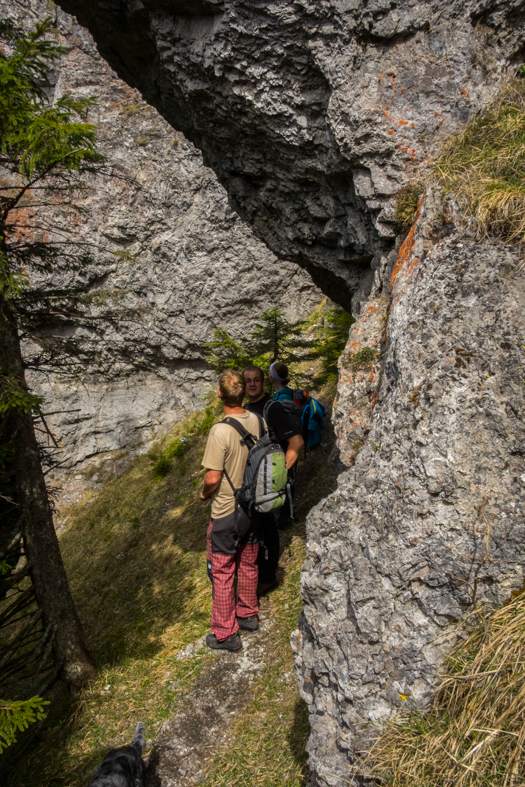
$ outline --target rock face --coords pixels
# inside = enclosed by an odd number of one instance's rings
[[[401,704],[399,693],[424,702],[454,626],[475,599],[501,600],[522,583],[524,462],[522,343],[523,274],[513,275],[518,257],[509,246],[470,237],[451,205],[430,189],[422,203],[416,227],[399,249],[392,223],[393,196],[402,184],[423,174],[439,140],[485,106],[523,59],[525,3],[521,0],[315,0],[223,0],[133,0],[62,0],[61,4],[90,29],[109,64],[201,149],[228,192],[233,205],[275,253],[306,268],[325,292],[359,316],[342,359],[336,417],[341,457],[352,467],[340,476],[338,488],[309,516],[307,557],[303,574],[304,613],[295,643],[302,694],[310,705],[312,732],[309,744],[312,785],[342,787],[354,780],[353,759],[365,742],[364,722],[381,722]]]
[[[418,165],[424,164],[438,137],[456,128],[494,96],[507,69],[521,60],[525,3],[521,0],[278,0],[61,0],[60,5],[90,29],[102,54],[122,78],[135,87],[175,128],[179,128],[198,146],[228,192],[233,205],[277,255],[307,267],[317,284],[335,300],[347,305],[358,286],[370,287],[370,263],[377,269],[382,253],[393,245],[391,198]]]
[[[340,476],[338,490],[311,512],[307,521],[308,547],[302,578],[304,611],[295,645],[301,693],[309,705],[312,733],[309,744],[312,784],[343,785],[353,778],[351,763],[377,725],[403,704],[400,695],[411,697],[420,706],[429,698],[436,672],[458,623],[475,602],[501,603],[523,584],[525,463],[523,310],[525,283],[523,273],[515,275],[519,255],[503,243],[474,240],[452,215],[443,226],[440,196],[430,191],[423,202],[418,221],[384,275],[391,283],[387,325],[378,315],[384,307],[379,296],[373,297],[354,326],[341,365],[342,384],[336,408],[341,455],[355,465]],[[368,369],[354,369],[351,362],[365,346],[381,349],[381,356]]]
[[[95,243],[94,263],[80,274],[52,279],[51,284],[82,288],[91,305],[91,313],[104,320],[86,325],[59,323],[48,332],[74,356],[90,350],[96,352],[98,360],[88,373],[72,377],[31,373],[31,385],[45,397],[49,424],[62,444],[60,471],[54,476],[67,503],[86,482],[85,472],[106,457],[114,468],[116,451],[120,457],[199,405],[215,376],[204,361],[203,343],[212,339],[215,327],[224,326],[235,338],[249,334],[254,320],[268,307],[282,307],[290,320],[305,317],[322,297],[306,272],[291,263],[278,261],[229,207],[226,195],[211,170],[203,166],[201,154],[181,133],[173,130],[133,89],[119,80],[97,53],[90,34],[59,10],[57,40],[68,48],[52,81],[55,95],[67,92],[80,96],[96,95],[97,101],[88,118],[98,126],[99,148],[107,158],[109,173],[91,181],[88,196],[80,200],[81,215],[74,215],[76,238]],[[0,16],[27,24],[50,15],[49,3],[0,1]],[[51,214],[47,218],[52,226],[62,219]],[[40,349],[26,345],[28,355]]]

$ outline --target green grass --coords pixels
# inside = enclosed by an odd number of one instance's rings
[[[147,736],[153,738],[162,721],[171,716],[175,697],[189,688],[210,655],[203,653],[181,662],[174,658],[176,653],[208,631],[212,598],[206,570],[205,552],[209,507],[198,499],[202,476],[200,465],[209,425],[220,413],[212,403],[205,412],[197,413],[176,428],[147,455],[137,457],[127,472],[109,481],[100,492],[68,511],[70,527],[61,539],[61,548],[75,602],[85,631],[99,665],[99,679],[85,689],[74,704],[64,693],[52,696],[52,709],[46,724],[31,747],[18,759],[16,746],[2,757],[2,765],[9,764],[6,787],[81,787],[109,747],[129,742],[137,719],[146,722]],[[169,458],[170,466],[164,476],[155,471],[161,457]]]
[[[525,79],[516,79],[505,87],[491,107],[482,115],[475,118],[460,132],[447,140],[442,153],[436,164],[436,172],[444,188],[448,191],[454,192],[466,215],[476,219],[479,233],[483,235],[497,235],[511,242],[525,243]]]
[[[5,787],[84,787],[108,748],[129,742],[137,720],[145,721],[148,738],[154,738],[163,721],[172,716],[178,700],[214,656],[207,651],[180,662],[175,654],[210,630],[211,590],[206,571],[205,553],[209,506],[198,500],[203,475],[200,467],[209,428],[223,414],[214,401],[206,409],[184,421],[146,454],[136,458],[127,472],[108,481],[101,490],[68,511],[70,526],[61,539],[61,548],[77,610],[99,666],[99,677],[73,703],[66,692],[52,694],[48,720],[21,757],[17,745],[2,756]],[[297,787],[304,784],[306,773],[305,745],[309,731],[306,707],[298,695],[289,640],[300,612],[299,577],[305,549],[305,519],[309,510],[332,489],[327,462],[332,440],[329,436],[328,445],[301,461],[298,477],[297,523],[285,536],[280,572],[282,584],[268,599],[276,637],[269,648],[266,667],[232,728],[231,747],[211,758],[205,784],[274,785]],[[236,782],[226,780],[225,765],[229,776],[237,773]],[[159,473],[160,462],[166,469]]]
[[[397,193],[394,214],[394,222],[399,231],[405,233],[409,231],[414,221],[416,216],[419,199],[423,193],[424,187],[421,182],[407,184]]]

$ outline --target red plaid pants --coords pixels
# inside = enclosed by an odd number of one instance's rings
[[[233,636],[239,629],[236,618],[247,618],[259,613],[257,596],[258,570],[257,562],[258,544],[253,536],[243,541],[235,550],[233,546],[233,527],[227,528],[222,527],[230,517],[210,521],[207,536],[207,557],[208,573],[211,579],[213,596],[212,605],[211,628],[219,642]],[[236,594],[234,587],[234,578],[237,577]]]

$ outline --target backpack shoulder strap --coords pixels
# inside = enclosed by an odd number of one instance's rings
[[[250,447],[246,441],[250,441],[252,444],[256,442],[256,438],[241,425],[238,420],[232,417],[227,416],[219,423],[228,425],[234,428],[238,432],[241,437],[243,442],[249,447]],[[258,419],[261,417],[257,415]]]
[[[267,423],[267,415],[270,409],[271,405],[277,401],[279,400],[270,399],[265,403],[263,411],[263,418]]]

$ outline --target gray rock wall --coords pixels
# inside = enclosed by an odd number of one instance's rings
[[[305,271],[290,263],[278,260],[228,206],[227,196],[211,170],[203,165],[201,153],[179,132],[174,130],[131,88],[120,80],[99,56],[89,33],[50,3],[0,0],[0,16],[29,25],[31,20],[57,14],[57,40],[68,48],[54,76],[53,92],[98,98],[88,120],[97,125],[100,151],[107,157],[109,175],[91,179],[89,194],[78,202],[83,214],[47,215],[48,224],[75,221],[75,237],[95,243],[94,262],[81,275],[54,276],[51,283],[80,287],[93,298],[92,315],[106,318],[95,325],[56,324],[49,330],[55,344],[62,344],[74,355],[85,350],[96,351],[101,367],[73,378],[31,373],[31,385],[45,397],[49,425],[62,444],[60,469],[49,477],[61,486],[61,501],[70,502],[85,485],[94,465],[108,458],[107,468],[120,468],[131,451],[198,406],[215,377],[204,361],[203,343],[212,339],[215,327],[223,326],[236,338],[249,334],[254,320],[268,307],[282,307],[290,320],[305,317],[323,297]],[[110,318],[110,311],[135,310],[130,319]],[[26,344],[27,355],[38,348]]]
[[[361,282],[366,289],[370,264],[377,268],[381,254],[393,246],[392,197],[418,166],[424,168],[438,138],[456,128],[494,96],[504,75],[523,59],[525,2],[518,0],[278,0],[61,0],[60,4],[90,29],[102,54],[122,78],[138,88],[175,128],[180,128],[199,147],[229,193],[233,205],[278,256],[305,265],[321,288],[335,300],[347,304]]]
[[[342,382],[336,407],[336,423],[342,456],[354,466],[339,476],[338,489],[310,513],[307,523],[307,556],[302,575],[304,610],[294,642],[302,696],[309,705],[312,730],[309,745],[312,784],[341,786],[353,778],[352,762],[384,720],[404,704],[400,694],[423,706],[431,693],[436,671],[462,618],[477,602],[501,603],[523,584],[525,456],[525,350],[523,343],[524,272],[515,274],[520,254],[501,242],[473,240],[455,217],[444,227],[441,198],[431,190],[422,205],[416,227],[385,271],[384,290],[391,279],[391,295],[385,307],[377,295],[362,309],[340,363]],[[351,360],[364,346],[379,347],[381,356],[371,369],[354,371]],[[388,310],[388,323],[377,316]]]

